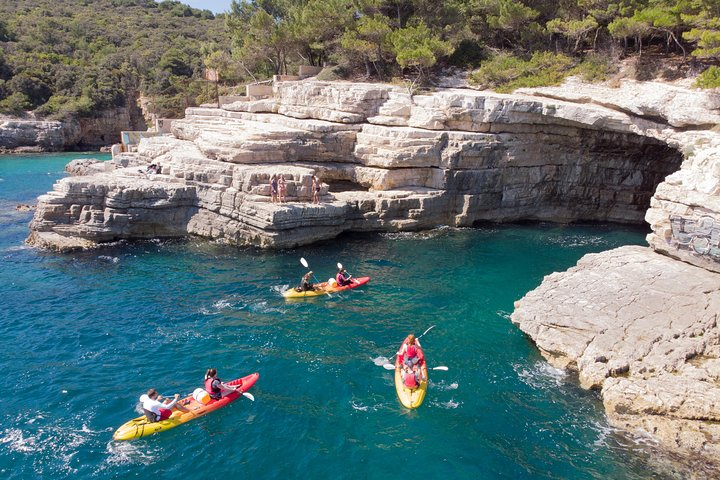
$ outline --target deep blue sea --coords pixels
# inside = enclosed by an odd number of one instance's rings
[[[393,479],[411,474],[429,479],[630,479],[665,478],[655,468],[650,447],[632,442],[608,426],[598,394],[580,389],[573,377],[546,364],[530,341],[508,320],[515,301],[540,283],[544,275],[572,267],[582,255],[629,244],[644,244],[645,230],[616,226],[515,225],[467,229],[440,228],[426,233],[345,235],[333,241],[296,249],[269,252],[226,246],[199,239],[118,243],[99,250],[63,255],[39,251],[24,245],[32,212],[17,211],[17,204],[32,204],[62,176],[65,163],[88,154],[0,156],[0,386],[0,479],[122,478]],[[137,414],[137,398],[152,386],[165,395],[187,394],[200,385],[206,368],[217,367],[221,378],[228,380],[257,371],[261,378],[252,390],[256,402],[245,399],[170,431],[132,442],[113,442],[112,431]],[[390,357],[407,333],[419,334],[434,325],[422,341],[430,367],[445,365],[449,371],[432,371],[426,401],[417,411],[404,410],[395,396],[392,373],[375,364],[379,357]],[[362,288],[312,300],[288,302],[279,294],[303,275],[302,256],[320,278],[328,279],[339,261],[355,276],[371,275],[371,282]]]

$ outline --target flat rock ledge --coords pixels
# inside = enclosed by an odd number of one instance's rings
[[[642,437],[653,437],[668,452],[702,460],[716,469],[720,464],[720,296],[720,274],[660,255],[648,247],[628,246],[597,254],[586,255],[571,270],[546,276],[541,285],[516,303],[510,320],[534,340],[545,358],[556,367],[577,370],[580,383],[584,388],[599,390],[611,424]]]

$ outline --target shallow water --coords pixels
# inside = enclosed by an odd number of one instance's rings
[[[529,340],[508,320],[515,301],[540,283],[544,275],[572,267],[582,255],[628,244],[643,244],[646,231],[617,226],[575,226],[531,225],[438,230],[414,234],[345,235],[333,242],[277,252],[233,248],[201,240],[119,243],[100,250],[64,255],[41,252],[23,245],[32,213],[16,211],[16,204],[32,203],[61,176],[65,163],[80,154],[32,156],[0,156],[0,375],[4,393],[0,408],[0,475],[4,478],[202,478],[209,475],[258,478],[317,478],[382,479],[398,477],[409,464],[428,478],[664,478],[653,466],[650,447],[632,443],[609,428],[597,395],[578,389],[575,379],[545,363]],[[173,430],[133,442],[113,442],[112,431],[136,414],[138,396],[151,386],[168,395],[193,391],[211,365],[227,380],[258,370],[261,376],[252,391],[257,401],[243,400]],[[433,371],[425,403],[416,411],[404,410],[395,396],[392,373],[375,364],[393,353],[407,332],[420,333],[436,325],[422,340],[430,366],[447,365],[448,372]],[[300,256],[325,280],[339,260],[355,275],[373,277],[367,286],[328,297],[288,302],[279,294],[303,275]]]

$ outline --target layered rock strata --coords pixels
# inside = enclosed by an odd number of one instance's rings
[[[713,463],[718,444],[717,419],[718,285],[720,138],[709,126],[720,123],[719,96],[658,84],[627,83],[618,89],[569,83],[562,87],[527,90],[512,96],[465,90],[445,90],[413,97],[393,86],[303,81],[275,84],[273,98],[213,108],[189,108],[185,119],[174,123],[174,136],[144,139],[137,154],[121,156],[104,165],[77,166],[80,176],[63,179],[40,200],[31,228],[30,242],[58,249],[82,248],[112,239],[195,234],[239,245],[282,247],[304,244],[352,230],[417,230],[441,224],[465,226],[481,221],[544,220],[566,222],[581,220],[651,223],[650,248],[627,248],[587,257],[567,273],[548,276],[540,287],[517,303],[512,319],[553,363],[577,369],[583,387],[600,389],[612,423],[654,437],[671,450],[699,455]],[[287,178],[287,203],[270,202],[270,179],[273,174]],[[320,204],[311,203],[313,174],[322,180]],[[160,174],[146,172],[151,161],[161,166]]]
[[[645,132],[682,151],[685,157],[680,169],[667,177],[657,188],[645,217],[653,230],[647,237],[651,248],[627,247],[583,257],[575,267],[565,272],[547,275],[540,286],[516,303],[512,321],[533,339],[544,356],[553,364],[577,371],[581,386],[599,390],[611,424],[641,437],[655,439],[666,452],[692,466],[693,476],[704,478],[720,475],[720,388],[720,274],[720,137],[712,128],[720,122],[720,96],[673,87],[630,83],[619,91],[603,87],[567,84],[564,89],[550,88],[533,90],[532,94],[604,106],[665,127],[646,128]]]
[[[0,116],[0,151],[13,152],[27,152],[58,151],[74,149],[97,149],[117,142],[117,136],[121,130],[145,130],[147,127],[139,109],[134,107],[119,107],[114,109],[98,112],[93,118],[73,118],[62,121],[37,119],[31,115],[23,118]]]
[[[720,307],[720,275],[704,269],[660,255],[645,247],[624,247],[607,252],[587,255],[571,270],[546,276],[541,285],[517,303],[511,320],[534,340],[546,359],[558,367],[577,370],[582,387],[599,389],[609,419],[613,425],[637,435],[656,439],[669,451],[696,455],[715,465],[720,457],[720,332],[718,326]]]
[[[195,194],[185,232],[221,239],[233,244],[284,247],[309,243],[350,230],[419,230],[442,224],[467,227],[481,221],[545,220],[562,222],[587,221],[641,222],[657,183],[680,167],[681,152],[642,129],[664,127],[602,106],[582,105],[530,96],[513,96],[453,89],[412,98],[399,88],[383,85],[310,82],[285,82],[276,84],[274,98],[251,102],[239,102],[219,108],[189,108],[184,119],[173,123],[173,137],[144,139],[136,158],[162,165],[162,175],[153,176],[151,181],[174,190],[179,182]],[[32,242],[51,233],[93,242],[156,235],[159,230],[151,226],[145,234],[128,227],[124,219],[150,226],[157,207],[135,203],[130,214],[114,202],[84,195],[85,181],[105,185],[108,197],[130,196],[154,198],[154,188],[134,170],[119,168],[105,176],[63,179],[50,194],[42,197],[32,227]],[[288,179],[288,203],[269,203],[271,174],[285,174]],[[323,182],[320,205],[309,204],[313,174]],[[84,206],[104,215],[77,216]],[[168,234],[183,233],[170,228]]]

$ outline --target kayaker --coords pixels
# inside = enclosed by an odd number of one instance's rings
[[[308,271],[302,278],[300,284],[296,289],[298,292],[307,291],[311,291],[315,289],[315,285],[311,281],[311,276],[313,275],[313,271]]]
[[[343,286],[348,285],[352,283],[352,275],[351,275],[346,271],[344,267],[339,269],[337,273],[335,278],[336,282],[339,286]]]
[[[179,394],[175,394],[173,399],[167,399],[161,401],[163,397],[153,388],[150,388],[147,393],[142,395],[139,400],[142,404],[142,407],[148,420],[152,422],[155,422],[169,418],[172,414],[172,408],[176,406],[178,410],[187,412],[188,410],[178,404]]]
[[[405,365],[401,373],[403,381],[403,383],[407,388],[414,389],[418,387],[422,379],[421,374],[417,365],[413,366],[412,368],[406,365]]]
[[[420,341],[415,338],[414,334],[409,334],[405,341],[403,343],[401,348],[396,354],[401,357],[401,361],[405,364],[411,367],[419,363],[422,358]]]
[[[217,372],[215,368],[209,368],[205,374],[204,387],[212,399],[218,400],[232,392],[238,390],[242,385],[233,386],[223,383],[222,380],[217,377]]]

